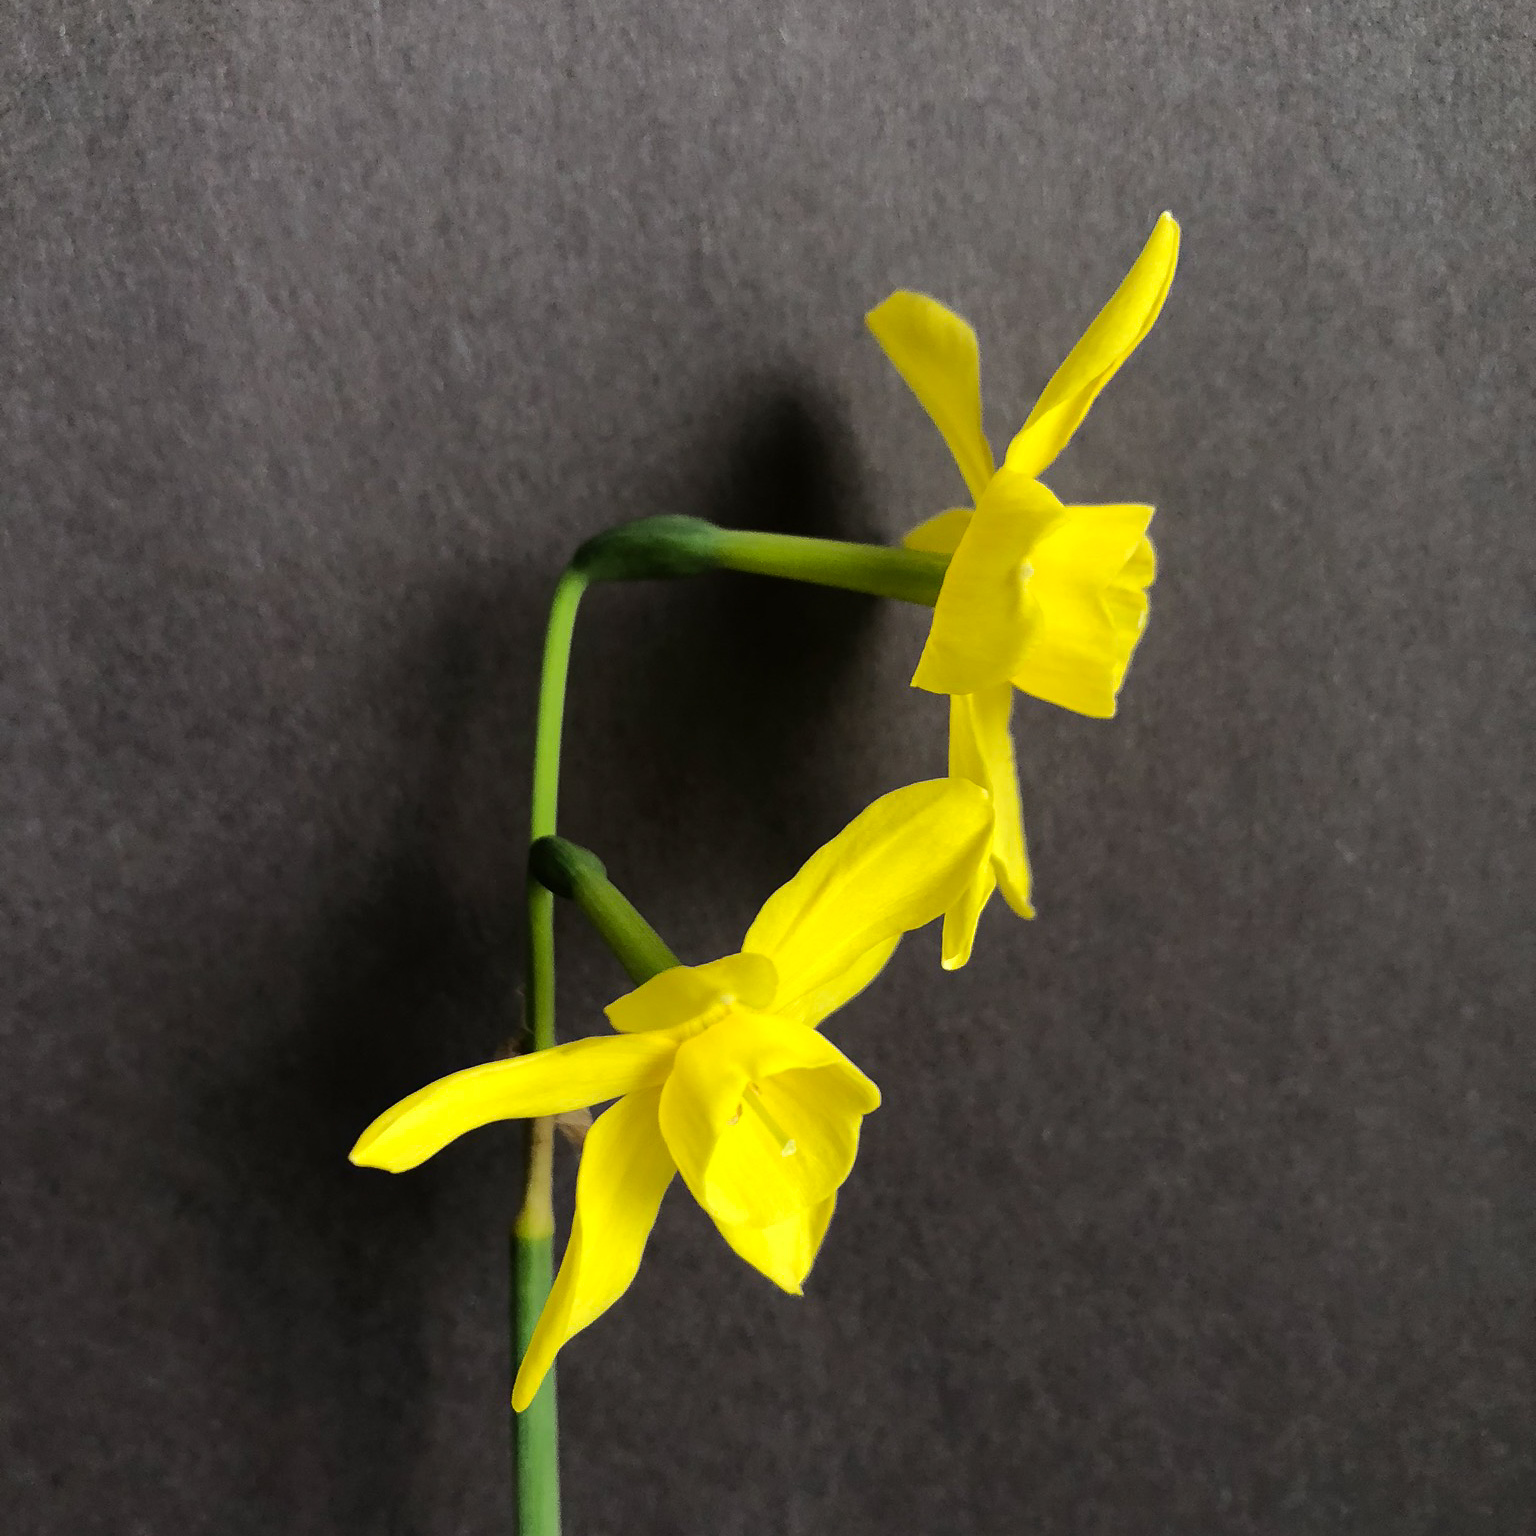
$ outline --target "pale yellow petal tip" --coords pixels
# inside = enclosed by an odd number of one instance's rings
[[[1038,914],[1033,903],[1029,877],[1026,871],[1023,881],[1019,882],[1016,877],[999,879],[999,889],[1006,904],[1015,915],[1026,921],[1034,920]]]
[[[914,551],[947,555],[953,555],[975,514],[972,508],[953,508],[926,520],[909,531],[902,539],[902,546]]]
[[[974,947],[976,924],[974,918],[968,932],[953,937],[948,930],[953,927],[947,914],[941,944],[941,965],[944,970],[952,972],[963,968],[971,959]],[[975,916],[979,917],[979,908]]]
[[[904,290],[896,290],[864,314],[864,322],[868,330],[879,339],[881,318],[889,313],[890,307],[897,304],[904,296]]]
[[[882,320],[894,312],[916,308],[920,309],[938,303],[927,296],[911,290],[899,289],[894,291],[864,315],[865,325],[878,336]]]
[[[555,1363],[556,1353],[546,1351],[540,1347],[536,1337],[531,1343],[520,1364],[511,1395],[511,1406],[516,1413],[522,1413],[531,1406],[545,1384]],[[560,1343],[568,1342],[568,1337]]]
[[[361,1136],[348,1154],[348,1160],[353,1166],[377,1169],[393,1173],[401,1172],[418,1164],[414,1162],[403,1161],[399,1156],[392,1157],[388,1154],[385,1132],[387,1128],[380,1129],[370,1126]]]
[[[1181,248],[1181,228],[1170,212],[1164,211],[1159,217],[1149,237],[1143,255],[1154,257],[1165,270],[1162,287],[1165,294],[1173,278]]]

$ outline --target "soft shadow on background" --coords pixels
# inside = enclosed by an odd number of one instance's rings
[[[805,1299],[784,1298],[730,1256],[689,1201],[670,1198],[633,1292],[562,1357],[571,1532],[1384,1532],[1504,1536],[1532,1518],[1528,872],[1530,357],[1521,348],[1532,236],[1531,24],[1516,4],[913,7],[640,3],[137,6],[37,0],[0,18],[5,190],[0,568],[0,1203],[0,1468],[8,1532],[437,1533],[506,1529],[506,1222],[517,1200],[518,1130],[491,1127],[399,1179],[349,1168],[344,1153],[369,1117],[428,1078],[499,1052],[518,1014],[521,858],[536,661],[554,576],[580,541],[621,518],[671,511],[790,531],[890,540],[963,494],[939,440],[860,326],[894,286],[931,290],[977,324],[991,436],[1000,446],[1166,206],[1184,222],[1184,260],[1163,319],[1050,473],[1068,497],[1153,500],[1161,566],[1150,627],[1111,725],[1021,702],[1016,727],[1041,917],[988,913],[973,965],[950,977],[923,934],[832,1030],[885,1091]],[[907,688],[923,615],[889,604],[727,576],[593,590],[576,636],[563,818],[687,959],[728,952],[770,889],[871,797],[943,769],[943,706]],[[623,980],[568,912],[560,927],[563,1027],[585,1033]]]
[[[793,583],[722,575],[695,582],[595,588],[587,600],[588,630],[578,641],[572,686],[570,763],[572,783],[564,820],[571,837],[594,839],[619,879],[630,848],[645,850],[634,874],[659,902],[676,892],[690,912],[728,894],[740,913],[736,929],[675,938],[680,951],[713,941],[723,954],[736,946],[757,904],[865,801],[860,798],[860,730],[868,737],[881,604],[874,599]],[[733,392],[735,412],[717,443],[701,444],[703,491],[697,500],[675,508],[725,525],[838,539],[878,538],[847,423],[809,384],[783,379],[745,380]]]

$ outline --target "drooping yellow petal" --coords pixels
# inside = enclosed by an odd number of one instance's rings
[[[574,1221],[562,1264],[521,1363],[514,1386],[512,1404],[519,1413],[530,1404],[561,1346],[610,1307],[632,1283],[667,1187],[675,1170],[657,1125],[660,1090],[652,1088],[625,1096],[596,1118],[585,1139],[578,1173]]]
[[[777,990],[777,976],[771,960],[760,954],[735,954],[697,967],[681,966],[659,973],[604,1009],[613,1029],[627,1034],[685,1026],[725,1000],[740,1001],[749,1008],[768,1008]]]
[[[1005,462],[1010,469],[1031,477],[1039,475],[1062,450],[1086,414],[1096,396],[1150,330],[1164,302],[1174,277],[1179,247],[1179,227],[1170,214],[1162,214],[1128,275],[1049,381],[1023,427],[1008,448]]]
[[[865,989],[883,969],[898,946],[903,935],[898,934],[882,942],[811,990],[774,1003],[773,1014],[799,1024],[815,1027]]]
[[[1011,676],[1021,691],[1089,716],[1107,718],[1115,714],[1116,698],[1133,652],[1145,628],[1148,605],[1145,588],[1155,572],[1154,556],[1144,533],[1154,509],[1139,505],[1071,506],[1066,515],[1035,547],[1030,587],[1039,613],[1028,643]]]
[[[962,318],[931,297],[908,291],[897,291],[865,317],[870,330],[942,434],[975,501],[979,499],[994,470],[993,454],[983,432],[978,347],[974,329]]]
[[[667,1075],[677,1048],[676,1040],[652,1035],[591,1037],[512,1059],[471,1067],[430,1084],[388,1109],[365,1130],[350,1154],[352,1163],[400,1172],[417,1166],[463,1133],[498,1120],[556,1115],[608,1100],[641,1088],[659,1085]]]
[[[1004,683],[970,694],[951,698],[949,753],[950,773],[979,783],[990,794],[995,815],[990,860],[1006,901],[1018,916],[1028,919],[1035,915],[1031,900],[1031,878],[1026,851],[1015,755],[1011,732],[1012,684]]]
[[[1006,467],[991,482],[951,559],[937,600],[927,642],[912,681],[914,686],[936,693],[971,693],[1011,677],[1024,653],[1035,614],[1026,565],[1037,542],[1062,514],[1062,505],[1047,487],[1035,480],[1011,473]]]
[[[780,983],[773,1010],[795,1014],[799,1000],[819,994],[846,972],[869,963],[876,948],[940,915],[959,892],[991,837],[992,806],[976,786],[952,778],[911,785],[879,798],[814,855],[789,882],[768,899],[746,935],[742,949],[770,956],[777,969]]]
[[[1000,884],[1010,907],[1023,918],[1035,916],[1030,900],[1030,874],[1025,847],[1016,766],[1010,729],[1013,687],[1006,681],[975,693],[950,696],[949,773],[981,785],[991,797],[994,813],[993,837],[987,856],[958,900],[946,911],[943,932],[942,963],[946,969],[956,969],[969,962],[979,917],[994,889]]]
[[[803,1295],[803,1283],[815,1260],[835,1207],[836,1195],[799,1213],[789,1221],[770,1227],[756,1227],[715,1221],[716,1226],[727,1242],[738,1255],[790,1294]]]
[[[970,881],[944,915],[941,942],[941,962],[944,969],[953,970],[963,967],[970,960],[980,916],[996,887],[996,875],[990,857],[979,861]]]
[[[904,547],[917,551],[940,554],[952,554],[959,544],[974,514],[972,508],[957,508],[943,512],[912,529],[902,540]]]
[[[661,1096],[659,1121],[671,1155],[695,1199],[716,1219],[733,1225],[774,1226],[827,1199],[846,1178],[856,1154],[860,1119],[879,1105],[879,1089],[820,1033],[775,1017],[738,1010],[680,1046]]]

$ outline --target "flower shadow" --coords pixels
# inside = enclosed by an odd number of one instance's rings
[[[612,873],[687,958],[700,959],[732,948],[764,897],[867,801],[891,786],[878,777],[879,694],[891,680],[879,677],[875,641],[884,606],[876,599],[779,580],[721,573],[692,581],[593,589],[584,612],[573,675],[566,829],[603,852]],[[780,378],[758,382],[700,482],[698,503],[677,508],[728,526],[831,538],[877,541],[850,434],[834,406],[802,382]]]

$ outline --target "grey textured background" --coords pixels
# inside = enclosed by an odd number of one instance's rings
[[[1521,0],[1310,5],[491,0],[24,0],[4,13],[3,521],[0,1475],[7,1533],[477,1533],[504,1529],[504,1223],[515,1200],[518,1134],[498,1127],[394,1181],[345,1165],[355,1132],[399,1093],[498,1049],[517,1006],[516,920],[536,646],[552,576],[578,539],[621,517],[674,510],[762,526],[887,539],[959,496],[943,447],[861,328],[861,313],[898,284],[938,293],[978,325],[993,436],[1002,442],[1166,206],[1184,221],[1185,258],[1164,317],[1052,475],[1064,495],[1155,500],[1162,567],[1151,628],[1112,727],[1026,703],[1016,720],[1042,914],[1029,928],[994,910],[971,968],[946,977],[925,934],[834,1030],[887,1094],[804,1302],[753,1277],[674,1193],[634,1292],[564,1356],[572,1533],[1520,1533],[1532,1516],[1531,1149],[1528,712],[1531,525],[1532,21]],[[578,634],[565,820],[691,959],[731,949],[764,894],[867,799],[942,766],[942,708],[904,687],[923,627],[916,612],[729,578],[596,593]],[[564,1023],[584,1033],[621,978],[577,923],[562,926]]]

